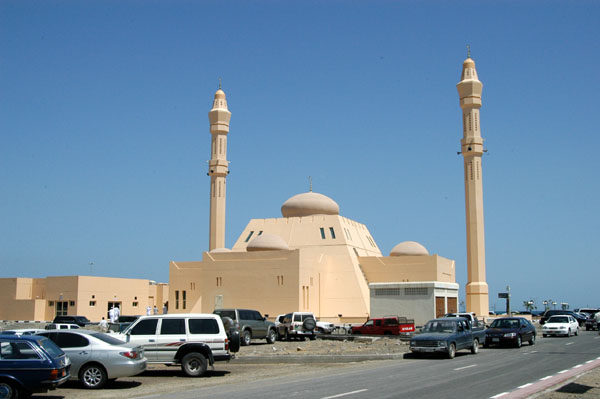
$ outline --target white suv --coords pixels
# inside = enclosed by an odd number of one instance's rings
[[[228,361],[234,357],[230,352],[238,352],[240,344],[238,331],[230,331],[231,338],[228,337],[221,319],[217,314],[168,314],[141,317],[130,325],[125,331],[117,335],[124,341],[138,345],[143,345],[145,355],[148,363],[157,363],[169,365],[180,365],[185,374],[195,377],[204,375],[208,365],[213,365],[215,361]]]
[[[278,326],[278,336],[283,339],[288,340],[295,337],[303,339],[308,336],[312,341],[316,338],[315,334],[316,320],[312,312],[295,312],[293,313],[289,313],[284,316],[281,322]]]

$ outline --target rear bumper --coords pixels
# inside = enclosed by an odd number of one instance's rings
[[[147,366],[147,358],[132,360],[128,360],[117,362],[111,362],[105,365],[109,379],[123,377],[133,376],[141,373],[145,371]]]
[[[215,361],[229,361],[234,358],[234,356],[230,354],[225,354],[221,355],[213,355],[214,362]]]

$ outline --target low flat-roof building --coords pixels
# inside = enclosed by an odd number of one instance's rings
[[[0,320],[25,320],[52,321],[56,315],[80,315],[88,317],[92,321],[98,321],[103,317],[108,318],[108,310],[114,306],[120,308],[121,315],[141,315],[146,314],[146,308],[157,306],[160,313],[168,299],[168,284],[158,283],[151,280],[86,276],[54,276],[43,278],[0,278]]]

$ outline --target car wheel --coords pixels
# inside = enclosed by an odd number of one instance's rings
[[[315,330],[315,331],[320,334],[325,334],[325,331],[321,328],[320,327]]]
[[[6,381],[0,381],[0,398],[13,399],[15,399],[19,397],[19,393],[17,387],[12,383],[10,383]]]
[[[103,367],[97,364],[90,364],[85,366],[80,370],[79,374],[79,378],[84,387],[90,389],[98,389],[104,386],[107,380],[107,376],[106,372]]]
[[[271,328],[268,332],[266,340],[267,340],[267,343],[272,344],[276,342],[277,336],[276,332],[272,329]]]
[[[451,343],[448,349],[447,356],[449,359],[453,359],[455,357],[456,351],[456,347],[454,343]]]
[[[242,342],[241,342],[243,346],[247,346],[250,345],[251,341],[251,335],[250,331],[246,330],[244,330],[242,334]]]
[[[545,334],[541,335],[545,338],[547,337],[547,334]]]
[[[578,327],[575,331],[574,335],[577,336],[578,336],[578,333],[579,329]]]
[[[520,348],[522,345],[522,339],[520,335],[517,335],[516,344],[514,345],[518,348]]]
[[[569,329],[566,336],[569,337],[571,336],[571,329]]]
[[[315,328],[316,327],[316,323],[315,319],[311,318],[308,318],[304,320],[303,325],[304,330],[309,331],[313,331]]]
[[[533,345],[535,344],[536,336],[537,335],[533,334],[532,335],[529,341],[528,340],[529,344],[529,345]]]
[[[587,331],[591,330],[590,329],[587,325],[585,329],[587,330],[585,331]]]
[[[198,377],[202,376],[206,372],[207,366],[207,360],[203,354],[195,352],[191,352],[193,353],[189,353],[183,357],[181,365],[183,372],[187,375],[191,377]]]
[[[473,342],[473,344],[471,348],[471,353],[473,354],[477,354],[479,351],[479,341],[478,339],[474,339]]]
[[[316,340],[316,336],[315,335],[311,335],[310,334],[309,339],[312,341]]]

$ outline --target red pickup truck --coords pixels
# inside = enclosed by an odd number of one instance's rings
[[[415,331],[414,320],[410,320],[404,317],[392,316],[385,316],[381,318],[374,318],[370,319],[361,326],[351,326],[351,334],[378,335],[399,335],[402,333],[409,333]]]

